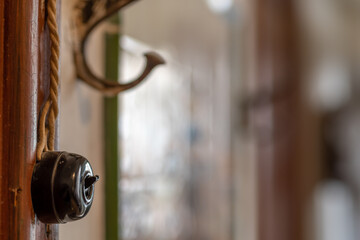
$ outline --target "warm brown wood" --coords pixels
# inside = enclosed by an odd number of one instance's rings
[[[301,187],[302,182],[306,176],[301,173],[300,168],[299,146],[300,126],[299,117],[300,70],[297,41],[297,24],[295,12],[295,0],[256,0],[254,5],[255,29],[255,48],[253,53],[255,57],[253,74],[255,81],[254,95],[249,101],[251,112],[251,118],[254,128],[257,141],[258,193],[258,232],[258,240],[299,240],[304,239],[304,204]]]
[[[0,6],[0,109],[0,239],[57,239],[57,225],[47,228],[45,224],[38,222],[35,218],[32,207],[30,188],[32,172],[35,161],[35,152],[37,132],[37,117],[45,98],[49,82],[49,39],[45,22],[45,0],[2,0]]]

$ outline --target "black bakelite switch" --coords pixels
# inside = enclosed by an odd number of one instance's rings
[[[35,165],[32,178],[31,189],[32,200],[34,211],[39,220],[44,223],[65,223],[83,218],[90,211],[94,196],[94,186],[99,177],[93,174],[92,167],[86,158],[76,154],[64,152],[54,152],[50,151],[42,153],[42,159]]]

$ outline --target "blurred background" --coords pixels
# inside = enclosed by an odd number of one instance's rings
[[[143,84],[112,99],[106,98],[76,79],[71,49],[73,40],[71,16],[76,8],[76,1],[62,0],[61,31],[62,35],[60,148],[87,156],[101,179],[96,189],[95,200],[89,215],[81,221],[60,226],[60,239],[189,240],[355,240],[360,238],[360,96],[360,0],[143,0],[126,7],[115,20],[108,21],[94,31],[87,47],[87,58],[96,74],[104,76],[115,69],[118,80],[124,82],[135,77],[144,65],[143,53],[150,50],[158,51],[168,63],[156,69]]]

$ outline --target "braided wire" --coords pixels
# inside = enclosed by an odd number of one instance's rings
[[[59,65],[60,43],[58,31],[58,27],[56,19],[56,0],[48,0],[47,11],[48,13],[47,22],[49,29],[51,47],[50,66],[50,91],[48,99],[47,99],[39,117],[38,135],[39,135],[36,152],[37,160],[41,159],[42,152],[50,150],[50,151],[54,150],[55,146],[56,119],[59,111],[58,106],[58,96],[59,74]]]

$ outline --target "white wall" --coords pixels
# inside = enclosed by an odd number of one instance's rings
[[[100,176],[100,180],[96,185],[94,203],[88,215],[83,219],[79,221],[60,225],[60,239],[73,240],[98,240],[103,239],[104,233],[104,179],[103,156],[103,125],[102,118],[103,114],[102,99],[101,94],[86,85],[82,82],[76,79],[72,53],[72,49],[71,14],[73,10],[74,0],[62,0],[61,19],[61,100],[59,124],[60,124],[59,143],[59,149],[83,155],[91,162],[94,172]],[[88,55],[88,59],[95,71],[101,73],[102,69],[102,52],[103,46],[100,32],[96,33],[91,40],[92,48]]]

